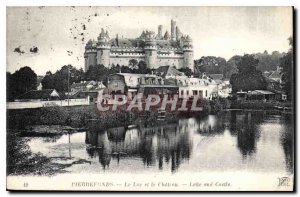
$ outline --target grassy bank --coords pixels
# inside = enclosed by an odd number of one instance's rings
[[[110,111],[98,113],[95,106],[71,106],[69,107],[49,107],[45,108],[25,109],[11,109],[7,110],[7,121],[8,129],[24,129],[28,126],[33,125],[59,125],[77,127],[77,128],[84,127],[88,121],[93,120],[99,120],[103,124],[108,125],[112,125],[116,122],[127,122],[132,118],[132,114],[130,112],[122,111],[110,112]]]
[[[63,133],[83,130],[87,128],[89,122],[94,121],[103,129],[113,127],[123,126],[125,125],[134,124],[138,118],[142,119],[150,124],[156,124],[158,120],[158,109],[155,108],[150,111],[134,112],[126,111],[126,106],[122,106],[116,111],[111,111],[99,112],[93,104],[89,106],[68,106],[63,107],[59,106],[28,109],[7,109],[7,120],[8,130],[23,131],[23,133],[27,135],[39,135],[43,136],[44,134],[51,135],[63,134]],[[165,113],[165,117],[163,121],[167,122],[175,120],[180,116],[184,116],[188,117],[193,116],[204,116],[208,114],[213,106],[213,110],[223,108],[223,103],[218,101],[212,105],[207,100],[203,105],[203,111],[199,112],[188,112],[180,113],[177,111],[171,111],[167,109]]]

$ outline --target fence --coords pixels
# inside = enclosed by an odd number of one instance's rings
[[[79,99],[69,99],[69,105],[67,99],[65,100],[46,101],[40,101],[34,100],[36,101],[20,102],[7,102],[7,109],[16,109],[35,108],[47,107],[60,106],[71,106],[84,105],[88,105],[90,104],[90,100],[88,96],[87,98]]]

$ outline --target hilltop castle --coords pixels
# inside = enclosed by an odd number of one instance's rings
[[[118,34],[115,38],[111,39],[107,31],[102,28],[100,33],[96,41],[89,40],[86,45],[84,54],[85,62],[85,72],[90,65],[102,64],[107,67],[114,65],[128,65],[130,59],[136,59],[137,61],[144,60],[149,68],[156,68],[167,65],[174,66],[177,68],[189,67],[193,70],[194,65],[193,60],[193,49],[192,40],[189,35],[183,35],[177,25],[176,27],[176,21],[171,20],[171,36],[167,30],[163,36],[162,31],[163,25],[158,25],[158,32],[155,36],[155,31],[143,31],[139,37],[134,39],[129,39],[119,38]]]

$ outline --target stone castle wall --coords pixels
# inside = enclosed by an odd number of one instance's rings
[[[119,44],[119,38],[117,34],[116,39],[110,39],[107,31],[102,28],[97,41],[89,41],[86,46],[85,55],[85,71],[91,65],[101,64],[109,68],[113,64],[123,66],[121,65],[128,66],[130,60],[134,59],[138,61],[145,61],[145,62],[149,68],[157,68],[160,66],[165,66],[169,65],[177,68],[188,67],[193,70],[194,62],[192,40],[188,35],[183,35],[180,31],[178,26],[176,26],[176,21],[171,20],[171,37],[167,30],[163,37],[162,32],[162,25],[158,25],[158,33],[156,36],[154,31],[143,31],[140,37],[135,39],[125,40]]]

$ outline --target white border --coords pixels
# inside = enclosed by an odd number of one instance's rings
[[[1,8],[0,6],[0,30],[1,34],[0,39],[1,45],[0,50],[1,60],[0,83],[2,87],[1,89],[3,92],[1,98],[0,96],[2,109],[0,114],[1,120],[0,124],[2,136],[0,139],[1,149],[1,177],[0,181],[1,191],[1,196],[7,196],[13,194],[6,191],[6,154],[6,137],[5,139],[6,131],[6,102],[5,104],[6,96],[6,85],[5,81],[6,71],[6,11],[6,6],[76,6],[88,6],[86,5],[95,6],[142,6],[211,6],[295,6],[295,9],[299,8],[299,1],[293,0],[251,0],[246,1],[240,0],[202,0],[201,2],[197,2],[192,0],[174,0],[170,1],[164,0],[145,0],[142,2],[138,0],[103,0],[99,1],[93,0],[47,0],[43,1],[31,0],[19,1],[21,0],[11,0],[9,1],[5,0],[0,1]],[[300,69],[298,67],[296,76],[299,76]],[[299,142],[299,138],[300,134],[298,132],[297,136],[298,136],[297,142]],[[300,89],[297,82],[297,93]],[[299,24],[299,20],[296,20],[297,22],[295,29]],[[65,194],[53,194],[57,196],[61,196]],[[260,196],[267,195],[265,194],[254,195]],[[299,159],[299,153],[297,150],[297,156]],[[160,194],[157,196],[162,196],[167,194]],[[297,122],[299,122],[299,115],[297,118]],[[68,195],[78,195],[73,193],[72,193]],[[299,184],[296,186],[299,191]],[[297,109],[299,109],[299,105],[297,105]],[[125,194],[119,193],[123,196]],[[26,195],[32,195],[31,193]],[[297,56],[299,55],[297,51]],[[298,36],[298,32],[297,35],[293,36]]]

